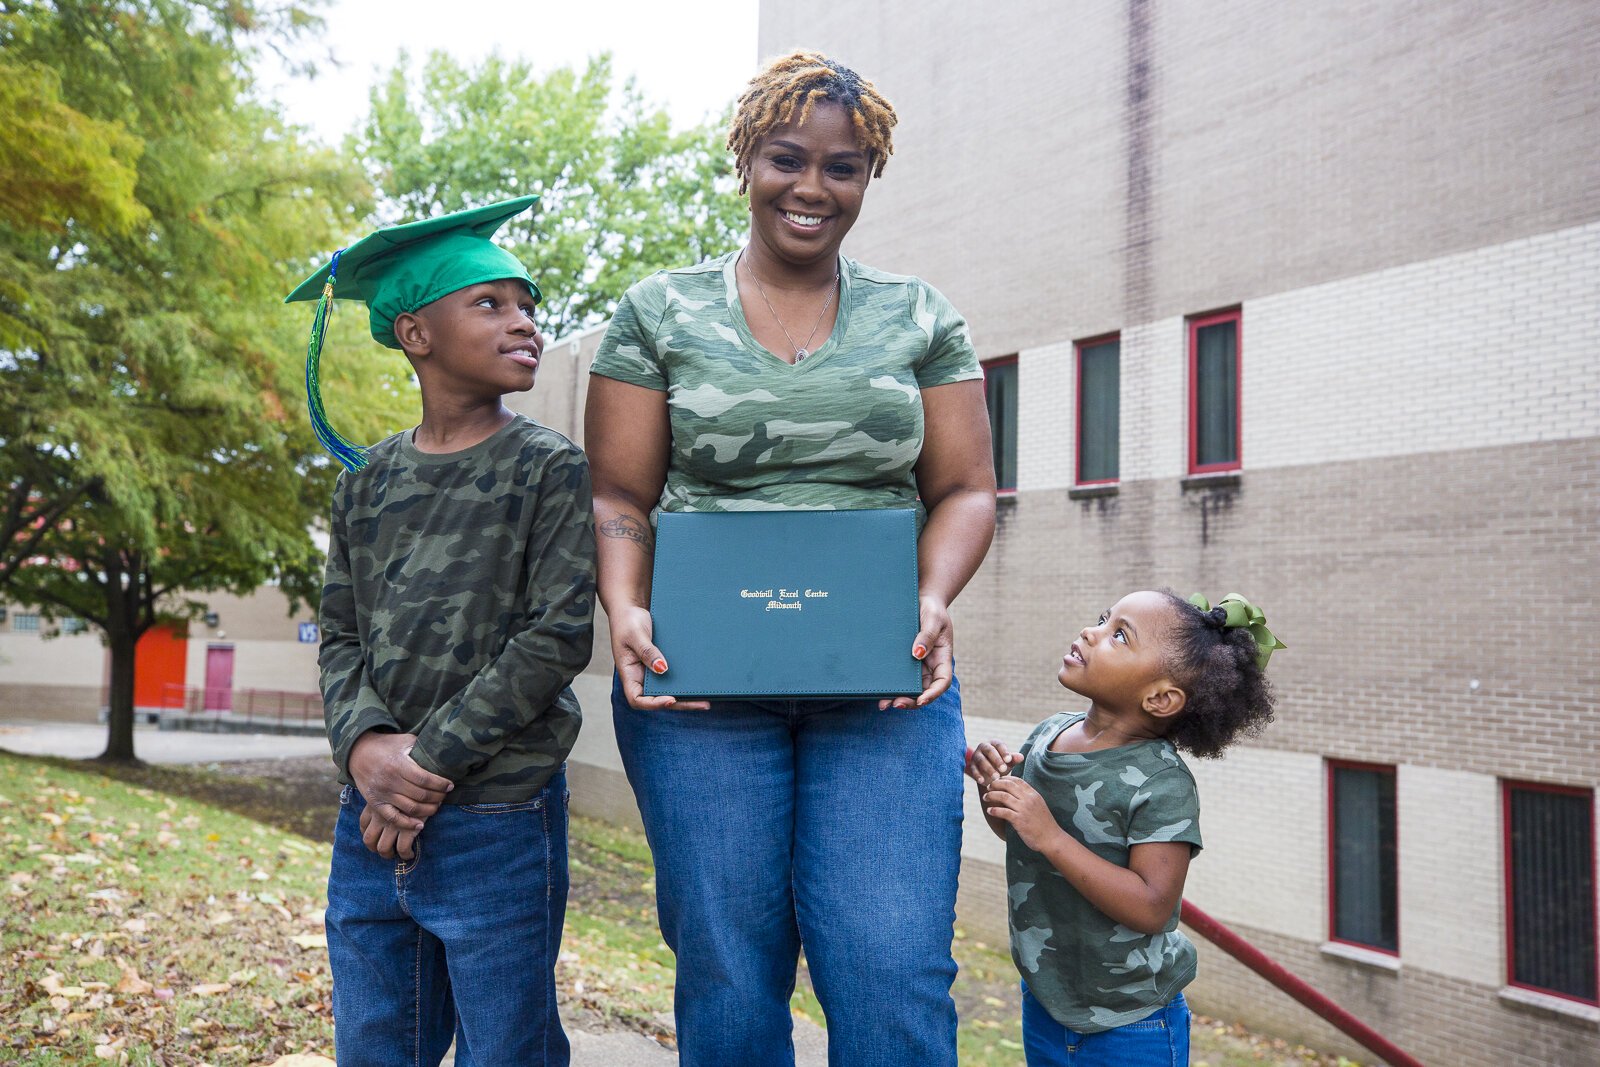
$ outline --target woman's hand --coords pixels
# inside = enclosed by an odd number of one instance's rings
[[[653,643],[653,623],[648,609],[633,605],[609,617],[614,663],[620,679],[624,695],[630,706],[638,710],[657,710],[667,708],[686,710],[706,710],[710,703],[703,701],[678,701],[674,696],[646,696],[643,691],[644,674],[647,669],[658,675],[666,672],[668,665],[664,655]]]
[[[920,627],[911,647],[911,655],[921,661],[923,692],[916,698],[904,697],[880,700],[879,709],[921,707],[938,698],[949,688],[953,674],[953,627],[947,605],[937,598],[923,594],[920,599]]]

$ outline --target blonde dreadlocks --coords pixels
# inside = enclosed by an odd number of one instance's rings
[[[881,176],[887,157],[893,153],[891,128],[898,122],[894,109],[871,83],[850,69],[818,52],[796,51],[770,61],[740,96],[725,145],[734,155],[742,193],[748,189],[752,155],[761,139],[774,129],[792,121],[803,125],[816,103],[825,101],[839,104],[850,114],[859,144],[867,154],[873,177]]]

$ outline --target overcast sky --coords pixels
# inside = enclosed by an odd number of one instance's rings
[[[617,83],[633,74],[648,101],[665,106],[676,128],[689,126],[724,108],[735,99],[757,67],[757,0],[562,0],[334,0],[325,7],[323,41],[340,66],[323,65],[315,79],[288,79],[273,58],[263,59],[257,68],[263,96],[279,101],[291,121],[308,127],[325,142],[337,144],[367,110],[369,90],[402,49],[417,61],[436,48],[468,62],[492,53],[528,59],[539,74],[560,67],[582,67],[591,56],[610,50]]]

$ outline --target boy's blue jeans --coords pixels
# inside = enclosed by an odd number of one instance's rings
[[[1144,1018],[1099,1033],[1084,1033],[1067,1028],[1053,1018],[1023,982],[1022,987],[1022,1016],[1024,1049],[1028,1067],[1185,1067],[1189,1063],[1190,1013],[1182,993]]]
[[[664,938],[677,956],[675,1015],[682,1067],[788,1067],[794,1063],[790,1001],[802,942],[814,987],[827,1019],[830,1063],[837,1067],[955,1067],[956,1013],[949,992],[956,968],[951,953],[961,834],[964,737],[957,684],[944,695],[922,709],[878,711],[877,701],[717,701],[709,711],[635,711],[614,687],[613,710],[619,749],[638,801],[656,865],[658,913]]]
[[[363,845],[358,821],[365,802],[355,787],[344,787],[335,837],[325,924],[332,970],[336,1057],[340,1067],[437,1066],[455,1037],[458,1067],[568,1066],[569,1045],[558,1018],[553,970],[559,951],[568,887],[566,781],[560,771],[535,798],[514,804],[442,805],[418,837],[413,861],[384,860]]]

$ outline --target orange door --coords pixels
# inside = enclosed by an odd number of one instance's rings
[[[183,694],[186,672],[187,628],[180,625],[158,625],[150,629],[140,638],[136,647],[135,680],[135,705],[137,710],[144,711],[183,707]]]

